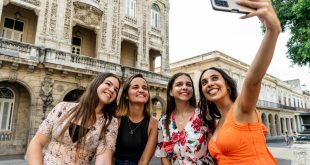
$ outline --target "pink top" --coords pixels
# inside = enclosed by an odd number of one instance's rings
[[[104,120],[103,116],[97,120],[93,127],[83,138],[86,138],[84,148],[79,155],[75,163],[76,143],[77,142],[73,143],[69,135],[69,131],[67,129],[62,140],[58,137],[64,127],[68,122],[67,120],[61,121],[60,119],[74,107],[78,104],[75,103],[61,102],[53,108],[47,117],[42,123],[39,128],[38,133],[42,134],[49,138],[50,138],[50,142],[47,146],[44,151],[44,164],[52,165],[77,164],[81,165],[90,164],[90,162],[95,155],[99,155],[104,153],[105,149],[110,149],[114,151],[117,134],[118,126],[118,122],[116,118],[112,118],[111,122],[107,129],[107,132],[105,136],[106,142],[103,141],[103,139],[99,139],[101,129],[103,125]]]

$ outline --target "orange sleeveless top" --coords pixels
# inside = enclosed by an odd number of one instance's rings
[[[234,165],[232,164],[241,165],[275,165],[278,164],[268,149],[266,145],[266,141],[264,133],[267,132],[267,128],[262,124],[259,116],[257,110],[256,112],[258,119],[258,123],[238,124],[233,118],[232,112],[233,110],[232,106],[229,111],[225,122],[218,132],[216,143],[213,138],[213,136],[210,140],[208,146],[209,151],[212,157],[216,159],[219,165],[223,165],[227,164]]]

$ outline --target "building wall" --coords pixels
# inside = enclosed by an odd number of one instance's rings
[[[149,82],[152,101],[158,106],[152,106],[157,110],[155,114],[157,118],[161,116],[162,112],[166,105],[165,100],[166,86],[169,72],[168,31],[168,19],[169,5],[167,0],[151,1],[138,1],[137,14],[136,19],[129,19],[124,14],[123,0],[100,0],[96,1],[90,0],[77,1],[69,0],[65,1],[51,0],[29,0],[25,1],[17,0],[5,0],[0,2],[0,15],[1,21],[0,28],[3,27],[3,18],[8,15],[14,16],[15,10],[19,10],[22,15],[21,20],[25,20],[27,36],[23,42],[16,42],[0,37],[0,87],[10,88],[14,91],[15,97],[11,129],[6,131],[0,130],[0,155],[25,154],[28,143],[35,134],[40,124],[54,106],[63,100],[70,91],[77,89],[85,89],[87,85],[98,72],[109,72],[114,73],[124,80],[133,74],[140,73],[144,75]],[[120,65],[122,44],[124,40],[137,44],[137,65],[133,68]],[[82,49],[82,55],[71,54],[71,39],[75,25],[88,30],[86,39],[82,41],[87,43]],[[165,75],[149,72],[148,53],[150,49],[160,52],[163,61],[161,70]],[[152,3],[157,3],[160,8],[161,16],[161,27],[155,29],[151,27],[149,20],[150,11]]]

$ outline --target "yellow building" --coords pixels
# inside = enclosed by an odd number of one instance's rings
[[[152,0],[148,1],[128,0],[67,0],[63,1],[55,0],[0,0],[0,132],[0,155],[24,154],[28,143],[36,132],[39,125],[53,106],[62,101],[75,101],[83,92],[89,81],[99,72],[111,72],[117,74],[122,80],[136,73],[142,73],[150,83],[151,95],[155,111],[154,115],[160,116],[165,104],[164,100],[169,70],[169,62],[168,21],[169,5],[168,0]],[[154,73],[155,60],[160,61],[160,73]]]

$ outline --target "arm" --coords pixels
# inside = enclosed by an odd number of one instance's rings
[[[253,118],[252,117],[252,121],[248,121],[248,116],[255,116],[255,121],[258,121],[255,112],[256,107],[256,103],[258,98],[262,80],[267,70],[272,59],[276,44],[278,36],[281,31],[280,23],[273,9],[270,1],[262,0],[253,1],[249,0],[239,0],[238,4],[249,7],[258,9],[256,11],[242,17],[242,19],[252,17],[257,15],[266,28],[266,32],[264,38],[256,55],[246,75],[242,89],[238,100],[237,101],[236,105],[238,110],[234,111],[234,115],[237,121],[242,122],[252,122]]]
[[[95,165],[112,165],[113,163],[112,164],[113,151],[110,149],[108,149],[104,151],[104,153],[97,156],[96,155]]]
[[[49,139],[44,135],[39,133],[36,133],[36,134],[31,141],[28,147],[27,152],[28,164],[31,165],[42,165],[43,163],[43,150],[44,146],[48,144],[49,143]]]
[[[161,160],[162,165],[171,165],[171,163],[168,158],[164,157],[162,157]]]
[[[138,165],[148,165],[155,151],[157,143],[157,138],[158,134],[157,131],[158,126],[158,122],[155,118],[151,117],[150,119],[148,135],[148,140],[146,146],[142,155],[138,163]]]

